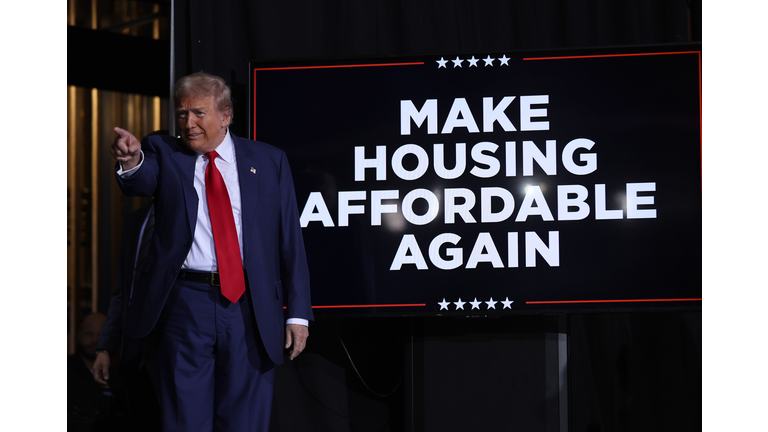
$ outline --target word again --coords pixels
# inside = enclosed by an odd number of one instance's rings
[[[517,232],[507,232],[507,251],[505,264],[493,238],[490,233],[480,232],[477,237],[465,265],[464,258],[464,250],[460,244],[462,237],[453,233],[440,234],[431,241],[428,248],[428,256],[433,266],[442,270],[451,270],[464,266],[468,269],[475,269],[482,263],[490,264],[494,268],[517,268],[519,264],[518,252],[519,246],[519,236]],[[525,267],[537,267],[537,255],[541,256],[550,267],[556,267],[560,266],[559,231],[549,231],[546,244],[535,232],[524,232]],[[419,243],[414,234],[407,234],[403,236],[389,271],[398,271],[405,265],[413,265],[419,270],[428,270],[428,265]]]

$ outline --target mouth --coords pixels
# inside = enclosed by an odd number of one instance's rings
[[[194,139],[202,135],[202,133],[187,133],[187,138],[190,139]]]

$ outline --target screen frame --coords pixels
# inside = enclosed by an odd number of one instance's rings
[[[392,309],[384,305],[345,305],[313,306],[314,313],[328,318],[361,317],[429,317],[442,316],[491,318],[507,315],[582,313],[677,312],[702,311],[703,293],[699,297],[680,299],[638,299],[544,302],[531,308],[487,311],[456,310],[442,311],[430,311]],[[392,64],[409,63],[421,61],[426,57],[438,56],[448,58],[468,56],[473,53],[452,52],[445,53],[399,56],[368,56],[296,59],[259,60],[249,62],[248,138],[254,139],[256,123],[255,94],[256,90],[254,80],[256,71],[266,69],[308,68],[330,68],[342,65],[374,65],[382,63]],[[579,57],[588,58],[630,56],[685,54],[698,53],[699,119],[700,159],[701,157],[702,124],[701,105],[701,43],[670,44],[539,50],[518,50],[488,54],[499,55],[521,56],[533,58],[568,58]]]

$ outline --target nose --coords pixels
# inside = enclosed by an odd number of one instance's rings
[[[186,129],[190,129],[194,127],[193,115],[188,115],[186,119],[185,126]]]

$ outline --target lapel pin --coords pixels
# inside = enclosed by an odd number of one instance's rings
[[[256,169],[253,167],[251,167],[250,170],[251,173],[256,174]]]

